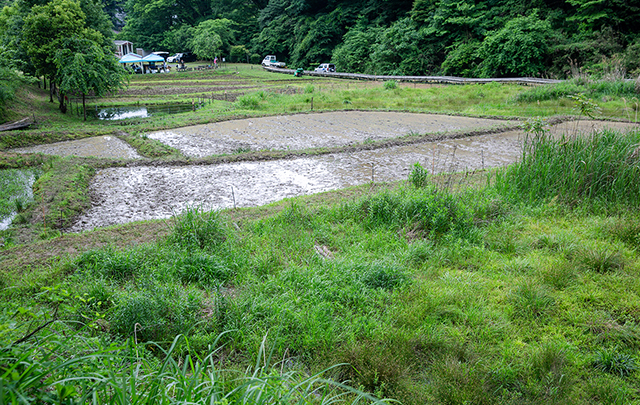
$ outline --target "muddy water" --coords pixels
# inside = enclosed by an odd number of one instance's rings
[[[179,150],[186,156],[196,157],[235,152],[239,150],[299,150],[307,148],[342,146],[399,137],[414,133],[418,134],[433,133],[446,133],[512,126],[517,122],[442,115],[391,112],[349,111],[311,114],[302,114],[237,120],[189,127],[152,133],[149,136]]]
[[[42,153],[50,155],[69,156],[73,155],[82,157],[119,158],[138,159],[142,157],[130,146],[125,142],[113,136],[100,136],[95,137],[35,146],[10,150],[9,152],[20,153]]]
[[[431,172],[438,173],[466,169],[470,170],[500,166],[513,162],[520,154],[523,133],[519,130],[503,133],[350,153],[341,153],[290,160],[225,164],[212,166],[111,168],[98,172],[92,185],[93,205],[76,223],[71,230],[78,231],[139,220],[167,218],[189,206],[199,205],[212,209],[239,207],[258,206],[289,197],[320,192],[374,181],[390,181],[406,179],[414,163],[419,162]],[[637,129],[639,126],[614,123],[584,122],[568,122],[552,128],[552,134],[574,133],[607,127],[619,129]]]

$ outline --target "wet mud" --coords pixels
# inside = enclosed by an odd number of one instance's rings
[[[91,186],[93,207],[80,217],[70,231],[82,231],[104,226],[140,220],[167,218],[182,211],[189,206],[201,206],[208,209],[259,206],[285,198],[321,192],[371,182],[397,181],[406,179],[414,163],[418,162],[432,173],[480,169],[506,165],[515,161],[520,155],[524,133],[520,131],[509,131],[499,133],[354,152],[329,154],[310,158],[261,162],[248,162],[203,166],[111,168],[98,171]],[[638,129],[638,125],[632,124],[581,121],[577,122],[566,122],[551,128],[551,136],[567,134],[571,136],[601,128]],[[322,136],[310,129],[305,135],[311,139]],[[349,137],[337,137],[343,141]]]
[[[430,172],[437,173],[479,169],[507,165],[520,156],[524,133],[520,130],[504,132],[505,127],[513,126],[516,122],[451,116],[384,112],[334,112],[237,120],[156,133],[151,136],[179,149],[188,156],[203,156],[228,152],[271,149],[286,150],[357,145],[366,146],[368,141],[388,140],[408,135],[429,133],[450,134],[496,129],[496,133],[397,146],[322,155],[316,157],[254,162],[244,162],[202,166],[145,166],[99,170],[91,184],[92,207],[79,217],[70,231],[79,231],[140,220],[167,218],[182,211],[189,206],[202,206],[209,209],[258,206],[285,198],[321,192],[371,182],[405,180],[417,161]],[[139,159],[139,155],[127,144],[113,136],[97,137],[12,150],[12,152]],[[565,122],[549,129],[552,136],[573,136],[604,128],[622,130],[640,128],[635,124],[581,120]]]
[[[51,155],[88,157],[111,158],[140,159],[141,157],[130,145],[114,136],[99,136],[90,138],[34,146],[9,150],[8,152],[21,153],[41,153]]]
[[[400,137],[413,134],[438,133],[442,134],[493,128],[502,128],[515,125],[517,121],[507,121],[443,115],[389,112],[350,111],[348,112],[331,112],[312,114],[303,114],[245,119],[208,124],[151,133],[149,137],[160,141],[179,150],[185,155],[191,157],[198,157],[242,151],[273,150],[298,150],[310,148],[345,146]]]

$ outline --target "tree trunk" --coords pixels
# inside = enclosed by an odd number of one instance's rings
[[[50,76],[49,81],[50,98],[50,102],[53,103],[53,80]]]
[[[46,76],[43,76],[43,80],[42,81],[44,90],[48,89],[47,88],[46,80]]]
[[[60,110],[64,115],[67,111],[67,105],[64,94],[60,92],[59,95],[58,99],[59,101],[59,108]]]
[[[85,99],[85,95],[83,92],[82,97],[83,107],[84,121],[86,121],[86,108]]]

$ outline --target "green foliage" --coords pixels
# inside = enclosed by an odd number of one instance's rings
[[[511,299],[514,306],[515,313],[520,316],[527,319],[533,319],[541,317],[547,314],[552,310],[555,304],[555,300],[543,287],[535,285],[531,283],[524,283],[517,288],[512,294]]]
[[[606,273],[624,268],[625,260],[619,251],[613,251],[605,247],[601,247],[599,248],[584,248],[580,253],[580,262],[584,269],[597,272],[598,273]]]
[[[357,271],[360,275],[362,283],[367,287],[373,289],[378,289],[391,290],[403,284],[407,281],[407,276],[399,268],[381,263],[376,263],[363,267],[353,269],[353,271]]]
[[[507,22],[504,28],[488,33],[478,50],[478,54],[482,61],[478,67],[480,75],[484,77],[527,76],[539,76],[545,71],[545,59],[548,53],[549,39],[551,35],[551,25],[547,20],[540,20],[537,11],[526,16],[513,19]]]
[[[219,286],[230,279],[233,275],[232,271],[227,267],[223,260],[218,257],[204,253],[196,252],[185,255],[178,255],[172,264],[180,280],[185,283],[190,283],[199,284],[206,287],[214,287]]]
[[[432,61],[429,49],[425,44],[427,39],[426,32],[418,29],[414,22],[409,18],[405,18],[396,22],[380,34],[371,54],[371,62],[368,73],[394,75],[423,74],[430,65]]]
[[[398,86],[398,82],[395,80],[388,80],[386,81],[385,81],[383,86],[385,90],[393,90],[397,88]]]
[[[247,57],[249,53],[245,46],[241,45],[234,45],[236,46],[231,46],[230,49],[229,54],[231,58],[231,62],[243,62],[241,63],[247,62]]]
[[[251,64],[260,64],[261,60],[262,62],[262,57],[260,54],[254,53],[252,55],[251,53],[250,60]]]
[[[79,271],[87,271],[96,276],[114,280],[120,282],[130,279],[136,276],[139,277],[143,275],[142,270],[146,260],[144,252],[139,249],[120,252],[108,246],[108,248],[90,251],[84,253],[74,262]]]
[[[182,214],[172,217],[170,224],[171,232],[167,239],[169,243],[178,245],[185,249],[215,249],[224,243],[227,238],[227,233],[226,226],[217,211],[205,211],[200,207],[188,207]]]
[[[370,65],[371,63],[371,50],[382,30],[381,28],[367,26],[363,22],[351,28],[345,35],[341,43],[337,45],[333,52],[332,59],[336,65],[337,70],[348,72],[356,72],[365,73],[371,71]]]
[[[428,175],[429,177],[428,170],[426,170],[419,162],[415,162],[413,167],[408,179],[413,186],[417,188],[422,188],[428,185],[428,181]]]
[[[78,214],[91,206],[90,198],[88,194],[89,183],[95,172],[93,167],[77,163],[71,158],[66,158],[53,161],[50,169],[45,171],[34,184],[33,189],[36,204],[33,208],[34,220],[43,223],[47,228],[63,229],[71,225]]]
[[[39,75],[55,76],[57,69],[55,62],[55,58],[59,50],[64,49],[63,42],[73,36],[84,37],[95,36],[95,34],[101,35],[95,31],[91,32],[85,29],[85,15],[78,3],[71,0],[54,0],[44,5],[35,5],[24,21],[23,36],[24,45],[31,60]]]
[[[115,311],[110,317],[111,331],[125,338],[135,337],[141,342],[153,340],[160,341],[168,341],[178,334],[187,332],[194,327],[200,320],[203,298],[201,293],[192,289],[186,289],[179,285],[163,285],[147,284],[145,290],[124,291],[114,296],[115,304]]]
[[[204,21],[199,24],[194,28],[193,35],[190,44],[192,50],[202,59],[212,60],[217,56],[229,53],[231,45],[235,40],[233,27],[233,22],[226,19],[213,19]]]
[[[225,405],[236,403],[266,404],[281,403],[304,405],[316,400],[322,403],[386,404],[366,393],[328,378],[334,366],[312,376],[273,362],[264,337],[253,364],[244,371],[227,370],[220,360],[224,333],[211,335],[209,348],[202,354],[190,349],[196,342],[179,335],[163,345],[157,342],[139,343],[131,339],[121,344],[109,344],[74,333],[57,333],[50,331],[36,343],[2,344],[0,352],[0,396],[4,403],[89,403],[123,405],[133,403],[159,404],[206,403]]]
[[[586,98],[598,99],[604,97],[624,97],[630,99],[637,96],[635,85],[632,81],[624,80],[597,80],[571,79],[560,83],[542,86],[538,86],[520,93],[516,96],[515,100],[519,102],[530,102],[552,100],[557,100],[565,97],[569,98],[576,96]]]
[[[596,369],[623,377],[626,377],[638,370],[635,358],[628,354],[619,352],[616,348],[611,349],[604,349],[596,352],[593,362],[593,365]]]
[[[345,211],[361,219],[366,227],[379,227],[410,228],[418,232],[423,232],[427,237],[438,238],[450,233],[463,237],[467,236],[473,226],[472,214],[459,198],[445,192],[439,191],[434,187],[424,187],[419,189],[404,189],[398,192],[383,192],[345,207]]]
[[[478,52],[481,45],[481,43],[477,41],[471,41],[467,43],[458,43],[449,51],[441,66],[442,70],[445,75],[450,75],[466,77],[475,77],[477,66],[479,62]]]
[[[62,94],[80,94],[84,96],[91,93],[97,96],[102,96],[108,93],[115,92],[123,87],[126,77],[126,73],[118,64],[117,60],[108,49],[103,48],[100,44],[89,39],[74,36],[63,41],[64,47],[56,52],[55,61],[60,90]]]
[[[195,34],[195,28],[185,24],[175,27],[174,25],[169,31],[164,34],[164,38],[162,39],[161,44],[164,48],[180,52],[193,51],[192,46],[192,39]]]
[[[16,89],[23,83],[19,76],[11,69],[0,66],[0,123],[5,122],[6,106],[7,102],[14,98]],[[4,54],[0,51],[0,57]]]
[[[0,170],[0,219],[4,219],[13,213],[20,213],[26,209],[28,204],[33,201],[33,196],[31,190],[31,186],[40,174],[40,171],[24,170],[10,169],[8,170]]]
[[[530,202],[555,199],[570,204],[586,203],[595,204],[603,204],[610,207],[620,204],[635,207],[640,201],[640,192],[627,186],[640,181],[640,171],[637,164],[637,144],[640,139],[640,133],[634,132],[623,134],[611,131],[600,131],[589,135],[573,137],[565,135],[559,139],[543,136],[527,138],[521,161],[498,173],[496,180],[496,189],[513,200]]]

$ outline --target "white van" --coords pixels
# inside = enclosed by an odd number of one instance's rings
[[[322,63],[324,64],[320,64],[316,69],[315,67],[315,72],[335,72],[336,70],[335,65],[330,63]]]

